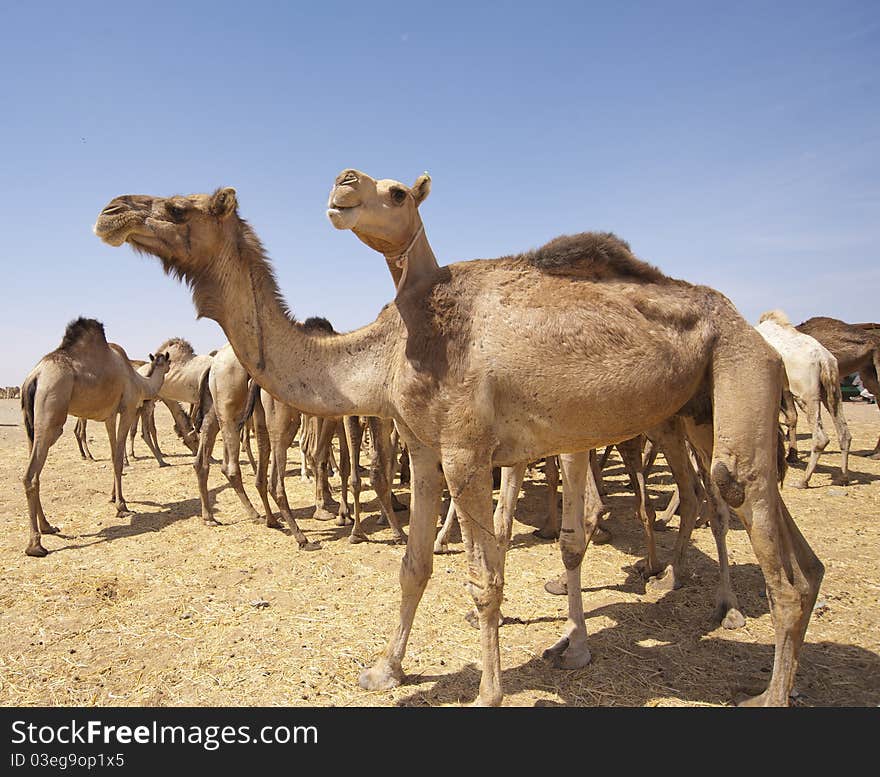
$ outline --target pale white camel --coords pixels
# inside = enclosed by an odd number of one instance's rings
[[[820,407],[825,406],[831,417],[837,433],[841,452],[841,473],[834,481],[844,484],[848,482],[848,459],[851,437],[843,412],[837,358],[817,340],[796,330],[783,311],[774,310],[763,313],[756,328],[761,335],[782,357],[787,377],[788,390],[795,405],[805,414],[812,437],[810,457],[802,480],[791,480],[790,485],[799,488],[807,488],[820,454],[829,443],[829,438],[823,427]],[[786,396],[785,413],[789,436],[789,461],[797,461],[797,411]]]

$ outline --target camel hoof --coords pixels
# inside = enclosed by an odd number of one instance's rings
[[[532,532],[532,535],[538,538],[548,540],[554,540],[558,539],[559,535],[559,531],[548,530],[545,528],[537,529]]]
[[[299,544],[299,550],[304,551],[316,551],[322,549],[322,544],[318,541],[306,541]]]
[[[389,525],[387,517],[382,513],[376,518],[376,524],[379,526],[385,526]]]
[[[203,520],[203,525],[213,527],[222,525],[220,522],[213,518],[207,518]]]
[[[553,595],[565,596],[568,592],[567,585],[567,576],[563,574],[556,579],[545,582],[544,587],[545,591]]]
[[[336,516],[324,507],[316,507],[315,511],[312,517],[316,520],[321,521],[330,521],[335,520],[337,516]]]
[[[846,486],[850,484],[850,479],[848,476],[840,475],[836,475],[832,477],[832,484],[838,486]]]
[[[798,464],[798,454],[796,450],[790,450],[786,457],[786,462],[790,464]]]
[[[745,626],[745,618],[739,610],[735,608],[730,608],[721,622],[721,626],[726,629],[731,630],[739,629]]]
[[[271,519],[267,517],[265,524],[267,528],[274,529],[280,529],[284,528],[283,524],[273,517]],[[259,518],[258,518],[256,522],[259,522]]]
[[[404,675],[399,663],[383,658],[372,667],[363,671],[360,675],[358,682],[360,687],[366,690],[389,690],[399,686],[403,681]]]
[[[653,526],[653,530],[656,532],[665,532],[670,530],[670,519],[663,520],[659,519],[655,519]]]
[[[46,524],[45,528],[41,527],[40,532],[42,534],[55,534],[60,532],[60,529],[50,524]]]
[[[406,545],[408,540],[407,536],[401,532],[396,534],[394,540],[394,544],[399,545]]]
[[[441,555],[449,553],[448,544],[444,543],[435,543],[433,550],[433,555]]]
[[[165,461],[161,461],[157,464],[160,468],[165,467],[169,467],[172,465],[171,464]]]
[[[337,516],[335,523],[338,526],[342,527],[353,524],[353,520],[348,515],[341,515]]]
[[[788,706],[786,702],[775,702],[770,699],[768,690],[755,696],[746,696],[737,701],[737,707],[783,707]]]
[[[665,569],[660,571],[657,575],[649,577],[646,581],[646,591],[665,593],[677,589],[681,587],[681,582],[677,580],[674,571],[670,566]]]
[[[349,537],[349,544],[357,544],[369,541],[366,535],[361,533],[352,533]]]
[[[796,489],[804,489],[808,488],[808,482],[801,478],[795,478],[788,482],[789,486]]]
[[[128,509],[127,505],[123,504],[122,506],[117,506],[117,512],[116,510],[117,517],[130,517],[134,515],[134,512]]]
[[[555,655],[552,659],[552,664],[554,668],[568,670],[580,669],[588,665],[591,661],[591,652],[585,645],[577,649],[570,642],[563,652]]]
[[[591,538],[591,542],[596,545],[602,545],[610,543],[612,541],[613,537],[612,533],[606,529],[598,525]]]
[[[48,551],[38,542],[36,544],[32,544],[27,547],[25,551],[26,555],[33,557],[44,557],[48,555]]]

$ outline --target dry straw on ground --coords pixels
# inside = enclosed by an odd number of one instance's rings
[[[349,546],[342,528],[309,519],[311,486],[299,483],[297,457],[292,454],[288,491],[302,528],[324,548],[314,553],[299,552],[289,535],[245,520],[238,501],[216,465],[210,479],[223,527],[202,526],[190,456],[173,435],[166,412],[157,413],[160,439],[174,466],[160,470],[138,439],[139,457],[125,475],[124,490],[134,517],[118,520],[108,499],[112,473],[102,424],[90,426],[90,443],[98,463],[80,461],[69,422],[42,475],[43,500],[50,519],[63,533],[44,539],[50,554],[46,559],[26,558],[27,513],[20,477],[27,453],[16,400],[0,401],[0,514],[2,518],[0,616],[0,705],[438,705],[468,703],[476,697],[479,674],[479,637],[462,618],[471,603],[464,589],[464,557],[457,542],[449,555],[435,557],[434,574],[418,613],[405,665],[409,682],[390,692],[366,692],[357,687],[357,673],[381,651],[397,615],[397,572],[404,548],[390,545],[390,531],[375,526],[376,502],[367,491],[370,543]],[[561,569],[557,547],[532,537],[531,526],[517,522],[508,562],[501,644],[506,705],[726,705],[741,692],[763,688],[771,668],[773,634],[761,575],[744,530],[736,523],[729,535],[733,582],[748,623],[735,633],[709,625],[717,576],[714,545],[709,529],[696,530],[692,554],[694,577],[685,588],[665,595],[647,594],[634,568],[644,543],[621,468],[616,460],[608,470],[614,543],[589,549],[584,566],[585,604],[594,660],[590,667],[570,672],[552,669],[540,657],[565,625],[565,600],[545,594],[542,583]],[[798,524],[828,568],[800,661],[796,705],[877,705],[880,699],[880,462],[851,456],[852,484],[842,489],[830,487],[839,458],[832,442],[808,491],[782,491]],[[880,413],[871,405],[846,403],[856,453],[872,447],[880,430]],[[526,486],[517,514],[528,523],[538,523],[545,500],[544,476],[539,472]],[[650,492],[662,501],[672,488],[668,470],[660,466],[650,480]],[[675,530],[659,535],[660,552],[668,559],[675,540]],[[242,456],[247,488],[256,501],[250,469]]]

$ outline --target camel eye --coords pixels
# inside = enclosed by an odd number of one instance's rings
[[[391,198],[395,204],[402,204],[405,199],[406,195],[406,191],[400,188],[395,188],[391,189]]]
[[[166,204],[166,209],[168,213],[173,219],[177,220],[181,220],[185,215],[186,209],[178,205],[170,202]]]

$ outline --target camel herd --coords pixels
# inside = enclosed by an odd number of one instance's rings
[[[293,517],[285,490],[287,451],[298,435],[303,467],[315,476],[315,517],[351,524],[350,542],[367,540],[361,524],[359,457],[366,429],[372,443],[371,482],[391,531],[407,547],[400,570],[400,619],[382,656],[359,679],[366,689],[388,689],[404,681],[403,661],[415,613],[432,571],[433,555],[446,549],[453,521],[460,523],[474,608],[468,616],[481,633],[482,673],[477,704],[498,705],[502,699],[499,627],[506,555],[517,501],[528,464],[544,459],[550,489],[547,522],[538,535],[559,540],[563,572],[544,587],[569,599],[566,629],[543,656],[559,668],[580,668],[590,661],[581,585],[581,565],[589,542],[601,539],[603,446],[617,445],[631,479],[647,554],[640,567],[649,585],[667,591],[686,580],[688,539],[700,520],[711,525],[720,563],[715,615],[727,629],[744,624],[730,580],[726,540],[731,508],[744,524],[763,573],[776,635],[775,656],[768,688],[748,704],[787,705],[799,654],[824,569],[795,524],[779,492],[788,461],[795,461],[797,414],[804,414],[813,436],[804,479],[788,481],[805,488],[829,439],[822,425],[820,406],[830,412],[841,447],[841,482],[847,479],[850,436],[841,408],[840,378],[858,372],[867,390],[880,397],[880,329],[816,317],[794,328],[781,310],[765,313],[753,328],[719,291],[671,278],[635,256],[628,244],[608,232],[563,236],[524,254],[440,265],[431,248],[419,210],[432,185],[426,173],[411,187],[349,169],[336,178],[326,210],[333,227],[351,232],[385,258],[395,295],[372,324],[342,335],[321,317],[299,323],[286,306],[257,233],[242,217],[234,189],[169,198],[130,194],[113,199],[99,214],[94,233],[110,246],[128,245],[160,260],[165,271],[190,285],[197,314],[218,321],[230,343],[201,356],[182,338],[167,339],[145,363],[130,359],[121,347],[107,341],[102,323],[82,317],[69,325],[59,348],[43,357],[21,385],[21,403],[31,452],[23,479],[30,518],[29,556],[46,556],[40,536],[59,531],[46,520],[40,496],[40,471],[69,414],[78,419],[75,431],[83,458],[89,458],[85,422],[104,421],[113,455],[113,497],[119,516],[128,513],[120,479],[137,427],[159,466],[165,466],[152,416],[158,400],[171,410],[177,433],[192,452],[204,525],[217,526],[207,484],[214,443],[222,432],[224,472],[248,517],[281,527],[269,498],[301,548],[315,549]],[[675,478],[676,494],[662,517],[657,518],[646,489],[647,474],[659,450]],[[681,515],[676,545],[669,561],[659,559],[653,533],[675,510]],[[391,482],[402,464],[410,469],[409,535],[404,532]],[[249,501],[239,462],[243,442],[255,468],[262,513]],[[332,467],[342,478],[342,499],[334,516],[328,479]],[[450,505],[438,534],[443,489],[449,490]],[[557,514],[556,472],[562,473],[562,515]],[[501,472],[497,504],[492,505],[495,469]],[[333,438],[339,439],[339,461],[333,462]],[[256,461],[250,450],[251,432],[258,443]]]

